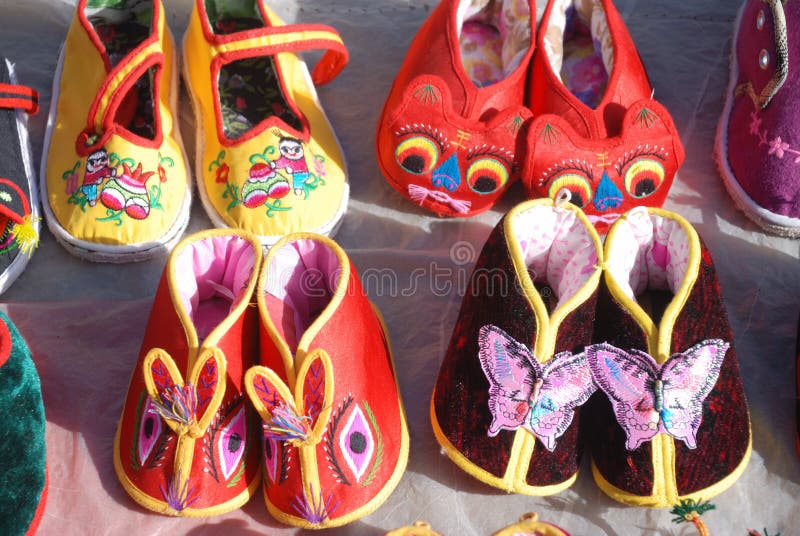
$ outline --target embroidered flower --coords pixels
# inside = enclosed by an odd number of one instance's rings
[[[216,169],[216,175],[215,179],[216,183],[227,183],[228,181],[230,169],[228,165],[223,163]]]
[[[65,191],[67,195],[71,195],[78,190],[79,179],[77,171],[69,175],[66,181],[66,186]]]
[[[316,174],[321,177],[326,177],[327,173],[326,167],[324,159],[318,157],[314,159],[314,166]]]
[[[749,133],[754,135],[758,135],[760,133],[760,129],[762,121],[758,116],[756,112],[751,112],[751,122],[749,126]]]
[[[164,183],[167,179],[166,172],[163,166],[159,165],[157,169],[158,175],[160,179],[160,182]]]
[[[783,158],[785,151],[789,149],[789,144],[782,141],[781,137],[779,136],[769,142],[769,149],[768,154],[775,154],[779,158]]]

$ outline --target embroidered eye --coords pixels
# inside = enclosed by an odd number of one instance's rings
[[[348,466],[356,477],[356,481],[360,482],[369,465],[375,448],[375,441],[368,422],[359,406],[356,404],[339,438],[339,445]]]
[[[480,194],[490,194],[500,189],[508,182],[509,172],[505,164],[495,158],[489,157],[484,157],[477,160],[470,165],[467,171],[467,183],[472,190]]]
[[[558,199],[563,196],[569,195],[568,199],[570,203],[580,208],[587,206],[592,198],[592,186],[586,178],[580,175],[573,173],[568,173],[558,177],[549,185],[548,194],[552,199]]]
[[[266,470],[266,475],[270,483],[276,482],[280,452],[280,446],[277,440],[274,439],[264,438],[264,463]]]
[[[644,198],[654,193],[663,182],[665,173],[663,165],[655,160],[649,159],[641,159],[634,162],[627,170],[624,177],[626,190],[633,198]]]
[[[420,135],[416,135],[405,140],[399,144],[396,150],[396,157],[397,161],[403,169],[412,174],[419,175],[428,173],[434,169],[438,162],[440,154],[440,147],[435,141],[426,136]]]
[[[143,465],[152,452],[157,440],[162,432],[163,426],[161,418],[152,402],[151,398],[147,396],[142,406],[137,439],[137,453],[139,465]]]
[[[246,430],[246,425],[245,410],[241,409],[222,430],[217,439],[217,450],[221,469],[224,476],[225,480],[229,480],[238,466],[243,456],[245,448]]]

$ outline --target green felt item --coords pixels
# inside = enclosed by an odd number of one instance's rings
[[[11,338],[10,351],[7,361],[0,365],[0,534],[10,536],[25,534],[34,518],[46,480],[45,467],[45,418],[39,377],[25,341],[6,315],[0,312],[0,332],[0,338]],[[0,364],[8,350],[8,342],[0,340]]]

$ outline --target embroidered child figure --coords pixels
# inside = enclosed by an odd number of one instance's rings
[[[565,432],[573,420],[575,408],[585,403],[597,389],[585,353],[574,355],[568,352],[558,354],[544,364],[540,363],[526,346],[518,342],[498,327],[489,324],[479,330],[479,360],[490,385],[488,405],[493,417],[488,432],[489,437],[495,437],[501,429],[515,431],[521,426],[534,434],[551,453],[555,448],[557,439]]]
[[[110,179],[116,176],[116,170],[109,165],[109,156],[106,150],[102,148],[90,154],[87,159],[85,172],[81,190],[87,199],[89,206],[94,207],[98,199],[98,189],[104,179]]]
[[[597,385],[605,392],[611,402],[617,421],[626,433],[628,450],[633,450],[659,433],[665,433],[684,442],[689,449],[696,449],[696,436],[703,417],[703,403],[717,382],[725,355],[730,345],[719,339],[713,339],[699,343],[682,353],[674,354],[661,366],[647,353],[633,349],[628,353],[609,344],[592,345],[586,349],[589,365]]]
[[[304,186],[310,177],[309,169],[305,159],[305,155],[302,142],[294,138],[286,137],[281,137],[278,147],[281,156],[270,163],[270,167],[278,171],[282,171],[292,177],[292,184],[294,192],[297,196],[302,196],[304,192]]]

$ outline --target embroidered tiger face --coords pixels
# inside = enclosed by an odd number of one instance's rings
[[[620,136],[598,140],[582,138],[566,121],[557,116],[545,115],[534,121],[528,134],[530,154],[522,177],[530,195],[568,201],[582,209],[599,232],[603,233],[620,215],[637,206],[659,207],[663,205],[676,172],[684,158],[684,150],[668,112],[654,100],[640,101],[630,108],[624,120]]]
[[[450,92],[439,78],[424,75],[411,83],[405,95],[404,103],[384,126],[385,131],[379,134],[381,159],[392,182],[416,203],[439,214],[451,216],[468,216],[482,211],[492,206],[512,182],[518,178],[518,150],[519,134],[530,113],[525,107],[518,107],[500,112],[486,122],[467,120],[453,112]]]

